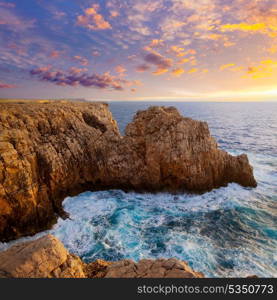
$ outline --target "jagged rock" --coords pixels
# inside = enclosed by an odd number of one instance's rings
[[[206,123],[182,117],[174,107],[152,107],[145,111],[139,111],[126,129],[126,135],[122,137],[107,105],[102,103],[80,103],[52,102],[44,103],[22,103],[20,104],[0,103],[0,241],[7,241],[25,235],[30,235],[52,226],[58,216],[67,217],[62,208],[62,200],[67,196],[72,196],[84,191],[114,188],[139,191],[203,192],[235,182],[245,186],[256,186],[252,168],[249,164],[246,154],[235,157],[217,148],[215,140],[211,137]]]
[[[85,276],[83,269],[83,264],[79,257],[68,253],[61,242],[58,239],[51,235],[47,235],[37,240],[23,243],[13,246],[7,250],[0,253],[0,278],[68,278],[84,278]]]
[[[192,278],[205,277],[202,273],[195,272],[184,262],[174,259],[142,260],[136,263],[131,260],[123,260],[116,262],[108,262],[100,260],[87,264],[83,263],[79,257],[69,253],[58,239],[51,235],[47,235],[34,241],[26,242],[18,244],[0,253],[0,278],[105,278],[158,278],[169,277]]]
[[[171,259],[163,259],[151,260],[145,259],[141,260],[137,263],[130,260],[125,260],[113,263],[106,267],[106,274],[102,277],[109,278],[202,278],[205,276],[200,272],[196,272],[191,269],[186,262],[182,261],[173,258]]]

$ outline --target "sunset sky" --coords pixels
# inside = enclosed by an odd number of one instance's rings
[[[95,100],[210,100],[277,100],[277,0],[109,0],[105,1],[71,0],[0,0],[0,98],[85,98]]]

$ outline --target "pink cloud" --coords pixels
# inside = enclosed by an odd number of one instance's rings
[[[16,6],[16,4],[15,3],[7,2],[0,2],[0,7],[11,8],[15,8]]]
[[[0,6],[0,25],[3,25],[9,28],[10,30],[15,31],[25,31],[33,27],[34,27],[35,20],[24,20],[13,13],[12,11],[5,8],[1,8]]]
[[[89,61],[85,58],[81,56],[77,56],[79,55],[73,57],[74,60],[79,62],[81,65],[86,66],[89,64]]]
[[[98,13],[99,8],[99,4],[95,4],[91,7],[86,9],[85,11],[85,15],[79,15],[77,18],[77,25],[85,27],[91,30],[103,30],[110,29],[112,28],[109,22],[105,20],[103,16],[102,15]]]
[[[100,56],[101,55],[99,51],[98,50],[94,50],[92,53],[93,56]]]
[[[55,58],[54,59],[59,57],[61,53],[60,51],[55,50],[51,52],[50,55],[51,58]]]
[[[126,68],[125,68],[121,65],[119,65],[115,67],[115,71],[119,74],[122,74],[126,72],[127,71]]]
[[[0,81],[0,89],[9,88],[15,88],[18,86],[11,84],[5,83]]]

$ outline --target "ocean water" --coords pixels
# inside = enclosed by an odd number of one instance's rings
[[[69,251],[78,255],[88,262],[100,258],[112,261],[127,258],[138,260],[144,258],[164,258],[175,257],[188,262],[196,271],[202,271],[207,277],[242,277],[255,274],[261,277],[277,277],[277,103],[183,103],[163,102],[159,103],[141,102],[115,102],[110,104],[110,108],[122,132],[137,110],[144,109],[152,105],[176,106],[183,115],[208,122],[211,133],[217,140],[219,147],[235,155],[246,153],[254,169],[254,174],[258,184],[257,188],[244,188],[236,184],[230,184],[226,187],[216,189],[202,195],[173,195],[165,193],[153,194],[126,193],[120,190],[113,190],[97,192],[87,192],[74,197],[68,197],[63,204],[66,211],[70,213],[70,219],[59,219],[57,224],[50,230],[6,244],[0,244],[0,250],[19,242],[37,238],[47,233],[52,233],[62,241]]]

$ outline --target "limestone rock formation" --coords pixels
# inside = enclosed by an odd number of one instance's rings
[[[131,123],[127,126],[125,136],[120,135],[116,122],[112,117],[107,104],[101,103],[75,103],[69,102],[21,103],[0,103],[0,241],[7,241],[25,235],[30,235],[50,227],[56,220],[57,216],[67,217],[62,208],[62,200],[67,196],[74,195],[84,191],[114,188],[139,191],[203,192],[235,182],[245,186],[255,187],[256,183],[246,155],[234,157],[218,148],[215,140],[210,136],[208,126],[205,122],[196,121],[183,117],[174,107],[152,107],[145,111],[138,112]]]
[[[7,250],[0,253],[0,278],[68,278],[85,278],[85,274],[83,270],[84,266],[79,257],[68,253],[68,252],[60,241],[52,235],[47,235],[37,240],[23,243],[13,246]]]
[[[137,263],[130,260],[124,260],[116,262],[109,262],[98,260],[89,264],[83,263],[80,258],[69,253],[58,239],[51,235],[47,235],[37,240],[23,243],[13,246],[9,249],[0,253],[0,278],[93,278],[184,278],[200,278],[205,276],[201,273],[193,271],[186,263],[175,259],[142,260]]]
[[[89,264],[85,266],[86,273],[89,278],[202,278],[205,276],[200,272],[196,272],[190,268],[186,262],[173,258],[169,259],[159,259],[155,260],[147,259],[143,259],[136,263],[134,261],[126,259],[116,262],[107,262],[100,260],[94,262]]]

